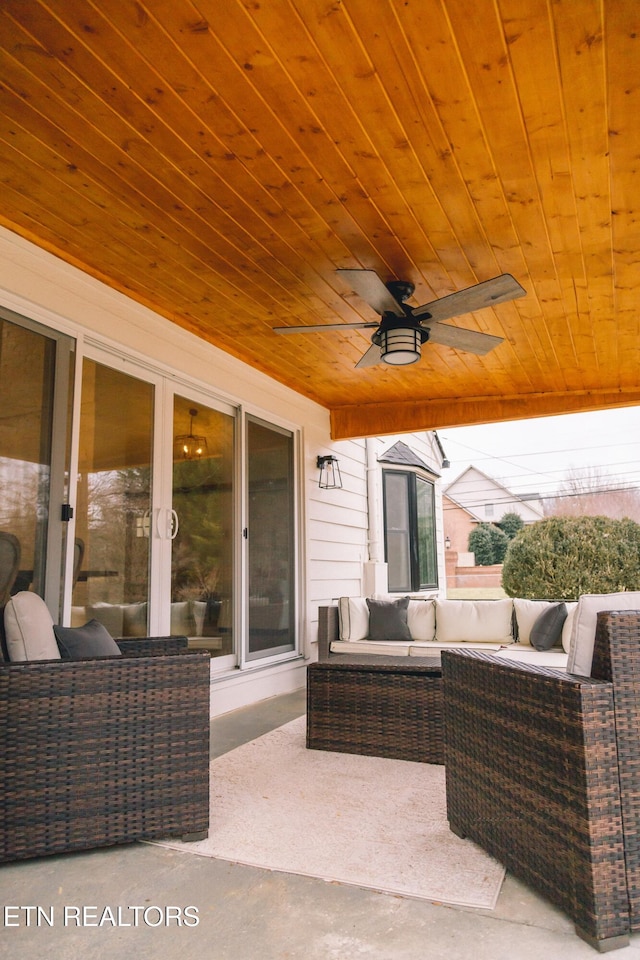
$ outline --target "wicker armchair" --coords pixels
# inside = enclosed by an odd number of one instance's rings
[[[123,656],[80,660],[55,660],[0,664],[0,766],[3,788],[0,834],[0,862],[147,839],[175,836],[190,838],[207,833],[209,818],[209,655],[188,653],[186,637],[118,641]]]
[[[472,651],[443,654],[447,804],[451,830],[482,845],[516,876],[538,889],[572,918],[580,935],[601,952],[626,945],[629,934],[640,929],[640,612],[598,613],[592,679],[564,674],[559,671],[501,662],[498,657]]]

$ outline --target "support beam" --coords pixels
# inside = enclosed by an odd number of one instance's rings
[[[517,420],[640,405],[640,389],[612,391],[588,391],[572,393],[543,393],[506,397],[487,397],[389,402],[340,406],[331,410],[331,436],[336,440],[437,429],[495,422]]]

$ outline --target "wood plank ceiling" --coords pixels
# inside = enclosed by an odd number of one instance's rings
[[[638,313],[640,255],[637,171],[640,153],[640,5],[634,0],[465,0],[78,0],[3,0],[0,5],[1,223],[329,409],[336,438],[640,403]],[[415,283],[414,306],[508,271],[526,288],[527,297],[449,321],[506,338],[484,358],[431,343],[415,366],[353,369],[369,345],[368,331],[333,331],[278,338],[272,326],[375,320],[375,314],[336,276],[336,268],[362,268]]]

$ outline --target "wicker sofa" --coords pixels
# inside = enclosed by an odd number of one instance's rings
[[[640,930],[640,611],[598,612],[590,678],[514,663],[477,651],[450,651],[442,654],[447,801],[451,830],[475,841],[571,916],[579,934],[601,952],[626,945],[629,933]]]
[[[188,652],[185,637],[139,638],[117,642],[120,655],[0,663],[0,764],[3,786],[3,814],[0,830],[0,862],[168,836],[191,838],[205,836],[209,821],[209,713],[210,681],[209,654]]]
[[[388,638],[375,634],[372,640],[370,603],[381,603],[358,597],[343,597],[333,606],[320,606],[318,628],[318,660],[324,660],[334,655],[407,656],[411,658],[439,656],[442,651],[460,646],[498,653],[503,657],[562,668],[566,668],[571,634],[577,603],[566,604],[566,617],[553,648],[542,651],[531,646],[531,637],[534,626],[540,616],[558,606],[555,601],[524,600],[520,599],[486,600],[409,599],[406,615],[409,634],[406,639]],[[400,602],[384,599],[381,606]]]

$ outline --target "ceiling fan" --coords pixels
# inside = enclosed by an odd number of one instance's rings
[[[406,302],[414,293],[414,284],[407,281],[391,281],[385,284],[374,270],[362,269],[338,269],[337,274],[382,317],[381,321],[282,327],[273,328],[276,334],[291,334],[340,330],[375,328],[371,337],[372,345],[356,365],[357,368],[373,366],[382,362],[393,365],[408,365],[420,360],[422,343],[430,341],[483,356],[502,342],[503,338],[453,326],[442,321],[526,295],[526,290],[509,274],[504,274],[412,309]]]

